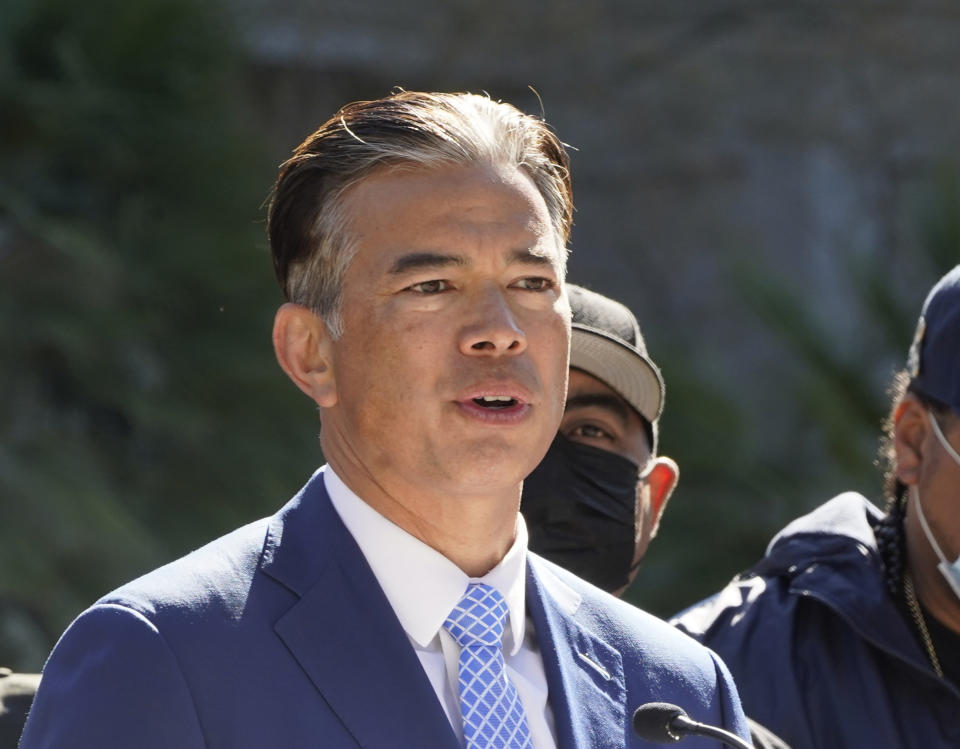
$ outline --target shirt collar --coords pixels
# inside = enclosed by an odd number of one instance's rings
[[[508,608],[509,624],[505,634],[504,650],[515,655],[523,643],[526,622],[525,599],[526,557],[528,538],[524,520],[518,512],[515,540],[501,561],[482,578],[470,578],[450,560],[386,518],[357,496],[328,465],[322,468],[324,483],[334,508],[360,548],[406,633],[419,646],[425,648],[434,640],[447,617],[463,595],[469,582],[483,582],[495,588],[503,595]]]

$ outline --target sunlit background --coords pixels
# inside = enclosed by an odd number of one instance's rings
[[[664,616],[710,593],[761,554],[771,535],[788,520],[846,488],[879,499],[880,481],[874,461],[888,380],[903,362],[924,293],[943,271],[960,261],[960,95],[960,7],[952,0],[913,3],[714,0],[611,0],[604,2],[257,0],[5,0],[0,15],[0,665],[37,671],[57,635],[80,610],[109,589],[234,527],[278,509],[320,462],[316,412],[275,365],[268,335],[279,300],[264,237],[264,201],[278,164],[305,135],[347,100],[381,96],[395,88],[484,91],[546,117],[572,150],[577,209],[569,278],[621,299],[636,311],[668,385],[661,448],[681,464],[681,480],[630,600]]]

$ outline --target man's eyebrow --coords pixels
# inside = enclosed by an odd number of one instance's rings
[[[401,275],[419,270],[449,267],[465,267],[470,263],[464,256],[454,254],[434,252],[412,252],[400,256],[393,263],[388,270],[389,275]],[[536,252],[528,248],[512,250],[508,258],[508,264],[521,264],[542,267],[554,267],[554,260],[550,255]]]
[[[537,252],[526,247],[525,249],[515,250],[511,253],[508,259],[509,263],[516,264],[514,263],[546,267],[553,267],[555,264],[555,258],[543,252]]]
[[[584,393],[568,398],[565,405],[565,411],[571,411],[579,408],[598,407],[606,409],[618,416],[626,426],[629,422],[631,407],[619,396],[607,393]]]
[[[390,275],[400,275],[424,269],[441,268],[454,266],[461,267],[467,264],[466,259],[461,256],[449,254],[426,252],[413,252],[401,256],[395,260],[388,270]]]

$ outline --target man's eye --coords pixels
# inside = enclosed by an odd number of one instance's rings
[[[546,291],[554,287],[554,283],[551,279],[543,277],[531,277],[521,279],[514,284],[521,289],[532,291]]]
[[[450,286],[449,282],[444,280],[429,280],[411,285],[408,290],[423,294],[436,294],[448,290]]]
[[[577,437],[587,439],[601,439],[612,440],[613,436],[608,432],[595,424],[580,424],[571,432],[571,437]]]

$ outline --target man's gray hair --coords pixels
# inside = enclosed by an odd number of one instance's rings
[[[280,167],[268,210],[268,231],[275,272],[288,301],[308,307],[323,318],[332,337],[339,337],[343,329],[340,311],[343,278],[355,253],[341,201],[347,190],[378,168],[403,165],[428,168],[450,165],[508,165],[523,170],[532,180],[548,208],[561,257],[565,259],[573,212],[568,156],[564,147],[544,121],[521,112],[511,105],[481,95],[409,92],[402,91],[382,99],[352,103],[344,107],[304,141]]]

